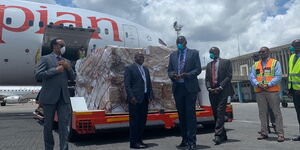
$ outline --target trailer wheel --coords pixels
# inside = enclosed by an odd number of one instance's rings
[[[6,106],[6,102],[5,101],[1,103],[1,106]]]
[[[284,101],[280,104],[282,104],[282,107],[287,108],[288,107],[288,103],[285,101]]]

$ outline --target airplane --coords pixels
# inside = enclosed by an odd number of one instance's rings
[[[26,102],[30,100],[31,99],[35,99],[37,96],[41,88],[41,86],[0,86],[0,102],[1,106],[5,106],[7,102],[8,103],[15,103]]]
[[[49,53],[49,50],[45,50],[45,45],[50,39],[59,36],[46,31],[46,27],[50,24],[58,26],[60,25],[78,28],[89,28],[93,30],[89,39],[82,39],[78,40],[74,39],[69,39],[69,41],[74,41],[74,43],[81,43],[87,48],[87,55],[91,50],[93,48],[103,48],[107,45],[112,45],[128,47],[146,47],[150,45],[157,46],[166,45],[165,42],[150,30],[140,25],[124,19],[107,14],[78,8],[73,8],[55,5],[17,0],[1,0],[0,5],[0,85],[38,85],[37,81],[34,78],[34,72],[35,66],[41,56]],[[68,43],[66,43],[67,51],[71,52],[72,48],[68,48]]]

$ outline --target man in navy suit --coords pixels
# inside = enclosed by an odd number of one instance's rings
[[[179,36],[176,41],[178,51],[173,52],[170,56],[168,70],[168,75],[171,80],[173,84],[172,89],[176,104],[177,111],[178,111],[181,130],[182,142],[178,147],[182,148],[188,146],[190,150],[196,150],[196,136],[197,124],[195,108],[196,101],[197,95],[200,90],[197,77],[201,72],[201,65],[198,51],[196,50],[189,49],[186,47],[187,43],[185,36]]]
[[[153,100],[153,94],[150,76],[149,71],[146,67],[142,65],[144,62],[144,57],[142,53],[136,53],[134,57],[135,61],[134,63],[126,67],[124,77],[125,88],[129,105],[129,113],[130,117],[129,121],[130,127],[130,148],[139,149],[148,147],[142,140],[143,133],[144,129],[147,119],[148,108],[149,100]]]

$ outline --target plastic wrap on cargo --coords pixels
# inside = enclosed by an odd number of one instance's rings
[[[95,110],[97,109],[112,113],[119,112],[128,112],[128,105],[126,99],[127,98],[124,87],[124,76],[125,66],[134,63],[134,54],[137,52],[142,52],[145,57],[144,65],[148,67],[152,81],[152,84],[155,97],[154,101],[148,105],[151,110],[156,110],[163,109],[172,110],[176,109],[174,99],[172,93],[172,86],[167,74],[167,68],[170,54],[174,49],[163,47],[157,47],[151,46],[146,49],[117,47],[113,46],[108,46],[103,50],[99,50],[95,53],[90,54],[86,58],[78,60],[75,66],[77,74],[76,85],[76,96],[80,96],[85,97],[87,104],[89,110]]]

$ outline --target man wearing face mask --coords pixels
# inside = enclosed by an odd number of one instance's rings
[[[268,115],[267,121],[268,119],[267,123],[268,121],[268,132],[271,133],[271,132],[270,128],[272,127],[276,133],[275,122],[275,117],[271,109],[270,108],[269,106],[268,108],[268,113],[267,117]],[[252,58],[254,61],[254,63],[259,61],[260,59],[260,54],[258,53],[254,53],[252,57]],[[249,71],[250,73],[253,67],[255,70],[255,65],[253,65]],[[261,134],[261,131],[258,131],[259,134]],[[270,126],[269,124],[270,121]]]
[[[189,147],[189,150],[196,150],[196,134],[197,126],[195,110],[195,105],[197,97],[197,94],[200,90],[197,77],[201,72],[201,67],[199,55],[198,51],[196,50],[189,49],[186,47],[187,43],[185,36],[179,36],[176,41],[178,51],[172,53],[170,56],[168,68],[168,75],[171,80],[173,84],[172,89],[176,104],[176,106],[179,116],[179,120],[181,129],[182,143],[177,147]]]
[[[249,78],[250,82],[255,88],[256,98],[258,106],[259,112],[259,116],[261,123],[261,131],[260,136],[257,137],[258,140],[268,139],[268,108],[270,108],[273,113],[275,117],[275,123],[276,133],[278,136],[277,141],[282,143],[285,139],[284,138],[283,123],[282,116],[280,108],[280,99],[279,95],[280,89],[280,83],[282,76],[281,71],[281,67],[280,62],[270,57],[270,51],[268,47],[262,47],[259,51],[260,57],[261,55],[261,60],[256,62],[250,73]]]
[[[223,59],[219,57],[220,51],[218,47],[213,47],[209,50],[210,58],[214,60],[212,61],[207,64],[205,81],[207,89],[209,92],[209,97],[210,101],[213,111],[215,123],[215,137],[214,141],[216,145],[218,145],[225,141],[227,141],[227,136],[226,131],[224,127],[225,118],[226,106],[228,97],[233,95],[234,93],[231,83],[232,75],[232,68],[230,60],[224,59]]]
[[[149,71],[144,65],[143,67],[144,59],[144,55],[141,53],[136,53],[134,57],[135,61],[134,63],[126,67],[124,77],[124,81],[127,98],[128,102],[130,119],[129,118],[130,132],[130,148],[139,149],[149,147],[142,140],[144,128],[147,120],[148,106],[150,100],[151,102],[154,98],[151,81]]]
[[[35,78],[42,81],[42,88],[39,94],[38,101],[42,104],[44,112],[44,142],[46,150],[53,150],[54,145],[54,141],[52,131],[53,127],[53,123],[55,112],[57,112],[58,118],[59,133],[60,145],[61,150],[68,150],[68,139],[70,127],[71,110],[70,99],[70,94],[68,88],[68,80],[75,80],[75,74],[72,69],[70,61],[62,57],[65,51],[65,44],[64,39],[58,38],[51,41],[50,45],[53,52],[50,54],[41,57],[38,63],[35,74]]]
[[[299,133],[300,131],[300,58],[300,39],[297,39],[292,42],[290,49],[292,54],[291,55],[289,61],[289,71],[288,82],[289,80],[288,86],[289,90],[293,97],[294,106],[297,114],[297,117],[299,125]],[[293,138],[293,141],[300,141],[300,135],[297,137]]]

